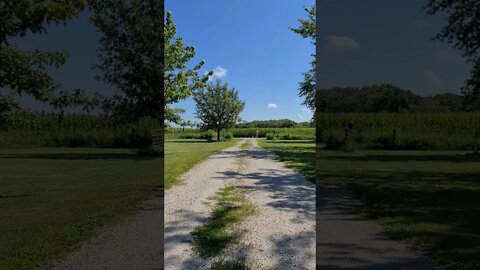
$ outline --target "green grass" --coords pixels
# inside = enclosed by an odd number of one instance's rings
[[[239,237],[228,232],[228,229],[255,212],[255,207],[247,202],[240,190],[231,187],[227,187],[217,192],[217,196],[211,199],[216,200],[216,204],[212,211],[212,218],[205,224],[195,228],[192,232],[194,239],[194,247],[201,257],[208,257],[216,255],[222,250],[234,242]],[[242,268],[226,268],[229,269],[244,269]],[[215,268],[218,269],[226,269],[224,268]]]
[[[362,207],[356,210],[362,212],[381,225],[387,235],[394,239],[409,243],[412,247],[428,254],[447,269],[458,269],[467,270],[480,269],[480,158],[466,155],[465,152],[437,151],[369,151],[350,153],[331,151],[320,151],[318,159],[319,175],[323,181],[344,187],[350,190],[363,202]]]
[[[81,242],[95,235],[103,227],[111,224],[134,209],[137,202],[149,197],[160,183],[161,175],[161,158],[141,158],[135,155],[133,151],[125,149],[85,149],[46,148],[36,149],[0,150],[0,269],[35,269],[44,266],[56,258],[71,251]]]
[[[240,147],[242,150],[246,150],[249,149],[250,145],[250,143],[251,142],[247,141],[243,143],[242,144]]]
[[[249,270],[250,268],[242,261],[230,261],[220,260],[222,261],[217,261],[215,262],[210,266],[209,270]]]
[[[311,141],[283,141],[279,140],[275,141],[263,140],[258,140],[260,146],[266,149],[271,151],[277,155],[280,161],[284,162],[286,166],[292,169],[306,177],[310,182],[315,182],[315,143]]]
[[[196,164],[206,159],[214,153],[234,145],[237,141],[235,140],[216,142],[208,142],[205,140],[169,140],[165,142],[165,173],[164,182],[165,188],[169,188],[174,184],[178,182],[178,178],[184,173],[190,169]]]
[[[286,140],[315,140],[315,128],[258,128],[260,138],[264,138],[268,136],[273,136],[275,131],[275,138]],[[200,139],[215,138],[215,133],[212,131],[202,131],[195,129],[188,129],[170,128],[165,135],[167,139]],[[251,138],[256,136],[257,128],[233,128],[226,130],[222,131],[222,136],[228,134],[234,137],[239,138]]]

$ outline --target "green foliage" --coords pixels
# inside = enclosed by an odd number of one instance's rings
[[[249,270],[250,268],[246,265],[244,261],[230,261],[220,260],[212,263],[212,264],[208,270]]]
[[[276,131],[276,138],[286,139],[315,140],[315,128],[259,128],[259,137],[269,138],[273,138],[274,131]],[[212,131],[203,131],[192,129],[188,129],[184,130],[180,129],[168,129],[166,134],[166,138],[171,139],[206,139],[206,137],[212,137],[212,140],[214,135]],[[231,134],[234,138],[251,138],[256,136],[256,132],[257,128],[231,128],[233,129],[228,129],[227,134]]]
[[[310,108],[310,109],[315,110],[315,103],[316,81],[316,58],[315,54],[312,54],[313,59],[310,63],[310,69],[306,72],[302,73],[304,80],[299,83],[299,95],[305,98],[303,104]],[[316,6],[314,5],[310,8],[304,8],[307,13],[307,19],[299,19],[300,26],[297,28],[289,28],[294,32],[300,35],[304,38],[310,39],[312,43],[316,46]]]
[[[165,120],[179,124],[181,121],[179,114],[185,111],[179,108],[171,108],[167,106],[190,97],[194,91],[205,87],[205,83],[213,73],[211,72],[202,77],[198,76],[198,72],[205,62],[201,61],[191,69],[187,69],[187,63],[195,57],[195,50],[193,46],[184,46],[182,37],[175,37],[176,33],[176,26],[173,20],[171,12],[167,12],[165,27],[165,107]]]
[[[448,22],[435,37],[435,39],[446,42],[452,47],[463,51],[463,55],[467,60],[473,64],[470,78],[467,80],[463,89],[465,96],[465,108],[471,111],[476,111],[480,110],[480,23],[480,2],[472,0],[428,0],[426,7],[427,13],[432,14],[447,14],[448,18]]]
[[[26,1],[28,0],[16,1],[0,1],[0,92],[6,92],[11,94],[20,95],[25,94],[31,96],[37,100],[44,102],[51,102],[56,98],[57,92],[62,88],[47,72],[49,68],[58,68],[66,62],[67,58],[67,54],[63,52],[56,52],[42,51],[37,49],[31,50],[24,50],[15,45],[10,43],[12,38],[24,37],[27,33],[36,34],[46,34],[46,25],[51,24],[57,24],[61,23],[66,24],[68,20],[75,18],[86,6],[86,0],[44,1]],[[4,96],[0,93],[0,100]]]
[[[234,137],[231,131],[227,131],[223,133],[223,139],[229,141],[227,140],[232,140]]]
[[[105,82],[118,88],[123,93],[115,95],[104,104],[107,110],[112,112],[115,118],[123,122],[133,122],[142,117],[148,116],[157,119],[163,119],[164,111],[164,94],[162,90],[164,86],[163,66],[164,48],[158,44],[163,44],[164,14],[164,7],[162,1],[90,0],[90,6],[92,13],[91,19],[100,34],[100,41],[101,47],[98,51],[98,56],[100,63],[97,67],[104,73],[101,77]]]
[[[56,116],[52,115],[42,115],[21,111],[11,117],[6,126],[0,127],[0,148],[37,147],[81,147],[146,148],[151,144],[151,130],[160,128],[160,121],[149,117],[144,117],[133,123],[119,125],[114,119],[108,117],[81,115],[66,115],[61,126],[58,125]]]
[[[417,95],[410,91],[388,84],[374,85],[359,88],[353,87],[336,87],[328,89],[323,89],[318,92],[318,111],[330,113],[349,113],[353,112],[360,113],[399,112],[407,112],[412,113],[421,112],[428,113],[451,112],[468,111],[469,109],[463,106],[464,99],[462,96],[450,93],[424,97]]]
[[[298,123],[288,119],[280,119],[278,120],[257,120],[249,122],[244,121],[246,122],[239,123],[234,126],[237,128],[293,128],[297,127],[299,128],[312,127],[312,123],[308,122],[306,122]]]
[[[426,114],[356,114],[352,113],[348,114],[343,114],[335,113],[333,114],[320,114],[317,120],[317,128],[320,135],[319,142],[325,145],[326,149],[340,149],[344,146],[345,138],[345,124],[349,121],[353,120],[355,124],[354,135],[354,143],[356,148],[361,149],[392,149],[415,150],[472,150],[479,141],[477,135],[480,128],[480,115],[477,113],[448,113]]]
[[[59,124],[62,124],[66,108],[71,107],[77,107],[81,106],[84,111],[88,112],[99,105],[101,100],[101,95],[97,94],[93,97],[88,97],[82,89],[76,89],[72,92],[62,90],[54,99],[49,102],[55,109],[59,110],[59,118],[58,120]]]
[[[244,108],[245,103],[238,98],[238,92],[234,89],[229,89],[226,83],[222,85],[220,80],[217,80],[215,84],[213,83],[208,84],[206,88],[194,93],[194,99],[196,103],[196,116],[201,122],[201,129],[207,130],[211,129],[217,131],[217,140],[220,140],[220,133],[222,129],[233,127],[238,122],[240,113]]]

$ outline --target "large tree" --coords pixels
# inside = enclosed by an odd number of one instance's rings
[[[91,19],[100,33],[100,41],[101,47],[97,50],[100,63],[97,67],[104,73],[99,78],[119,89],[122,94],[116,94],[105,103],[115,118],[122,122],[133,122],[142,117],[151,117],[159,120],[163,119],[165,102],[164,93],[164,77],[163,73],[164,49],[164,8],[162,0],[90,0],[90,6],[92,13]]]
[[[168,105],[174,104],[191,96],[194,91],[205,87],[208,79],[213,73],[211,71],[201,77],[198,73],[205,62],[203,60],[198,63],[191,69],[186,66],[195,56],[195,48],[192,46],[185,46],[181,37],[176,36],[176,27],[171,12],[167,12],[165,28],[165,107],[165,120],[179,124],[182,122],[180,115],[185,109],[168,107]]]
[[[220,140],[220,134],[222,129],[233,127],[239,119],[239,115],[244,108],[245,102],[241,101],[238,96],[238,91],[228,88],[228,84],[223,84],[219,79],[214,83],[207,84],[207,87],[194,93],[193,96],[196,103],[196,116],[201,122],[201,129],[206,130],[211,129],[217,131],[217,140]]]
[[[425,8],[429,14],[446,13],[448,17],[448,22],[435,37],[435,39],[446,42],[454,48],[461,50],[464,56],[473,66],[470,77],[467,81],[463,89],[465,97],[465,109],[470,110],[480,110],[480,1],[476,0],[428,0]]]
[[[310,63],[310,69],[303,73],[304,80],[299,83],[299,95],[305,98],[303,104],[310,108],[310,109],[315,110],[315,105],[316,75],[316,63],[315,54],[312,54],[313,59]],[[310,39],[312,43],[316,46],[316,7],[315,5],[310,8],[304,8],[307,13],[307,19],[300,19],[298,28],[290,28],[291,30],[300,35],[304,38]]]
[[[66,62],[68,53],[45,51],[34,49],[23,49],[11,42],[13,38],[23,37],[29,34],[47,34],[46,26],[50,24],[65,24],[70,20],[76,17],[86,6],[86,0],[39,1],[25,0],[2,0],[0,4],[0,105],[3,111],[11,110],[16,106],[12,99],[13,95],[28,95],[42,102],[52,102],[57,96],[59,91],[65,91],[47,72],[48,68],[58,68]]]

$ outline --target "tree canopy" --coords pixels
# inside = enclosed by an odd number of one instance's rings
[[[462,103],[463,99],[462,96],[450,93],[424,97],[417,95],[410,91],[388,84],[374,85],[359,88],[355,87],[336,87],[328,89],[321,89],[318,99],[319,106],[317,111],[332,113],[376,113],[385,112],[398,113],[407,112],[411,113],[420,112],[452,112],[465,111]]]
[[[54,52],[35,49],[23,49],[12,43],[12,38],[24,37],[28,34],[47,34],[46,26],[50,24],[65,24],[70,20],[76,17],[87,5],[86,0],[40,1],[14,0],[0,1],[0,91],[0,100],[2,111],[10,110],[19,108],[12,98],[13,95],[28,95],[42,102],[52,102],[60,91],[69,92],[61,88],[61,85],[54,80],[47,71],[48,67],[58,68],[66,62],[68,55],[64,52]]]
[[[238,91],[228,88],[228,84],[223,84],[219,79],[214,83],[210,83],[205,88],[198,91],[193,94],[196,105],[196,116],[201,122],[201,129],[206,130],[211,129],[217,131],[217,140],[220,140],[220,133],[222,129],[233,127],[239,119],[239,114],[244,110],[245,102],[240,100],[238,96]]]
[[[123,93],[116,95],[104,102],[104,107],[111,112],[115,118],[123,122],[131,122],[147,116],[156,119],[163,119],[165,102],[163,89],[164,85],[163,67],[164,55],[163,43],[164,39],[164,10],[163,1],[127,0],[90,0],[90,7],[92,11],[91,19],[101,35],[100,40],[101,47],[97,50],[100,63],[97,67],[104,73],[98,78],[116,87]]]
[[[183,121],[179,115],[185,111],[179,108],[172,108],[168,106],[191,96],[193,92],[206,86],[207,79],[214,73],[210,72],[202,76],[197,74],[206,61],[201,61],[192,68],[188,69],[187,65],[195,56],[195,48],[192,46],[185,46],[181,37],[176,36],[176,27],[171,12],[167,12],[165,27],[165,113],[165,120],[179,124]]]
[[[310,69],[302,74],[304,79],[299,84],[299,95],[305,98],[303,104],[310,108],[311,110],[315,110],[315,106],[316,76],[315,77],[316,69],[316,61],[315,54],[312,54],[313,59],[310,63]],[[304,8],[307,13],[307,19],[299,19],[300,26],[297,28],[289,28],[294,32],[300,35],[304,38],[311,39],[312,44],[316,45],[316,6],[314,5],[310,8]]]
[[[447,43],[454,48],[461,50],[467,61],[472,63],[473,67],[469,79],[467,80],[463,89],[465,97],[464,106],[469,111],[480,110],[480,1],[474,0],[428,0],[425,7],[428,14],[446,13],[448,17],[447,23],[434,38]]]

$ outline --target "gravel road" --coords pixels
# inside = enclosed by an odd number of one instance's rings
[[[247,139],[252,144],[249,150],[241,150],[240,146],[245,140],[240,141],[237,145],[212,156],[182,176],[182,185],[175,186],[165,193],[165,269],[203,269],[208,267],[213,260],[223,259],[228,260],[244,258],[247,264],[253,269],[315,269],[315,185],[309,182],[302,176],[287,168],[270,153],[259,147],[254,139]],[[244,190],[247,200],[256,206],[256,214],[234,228],[232,232],[242,235],[239,242],[214,258],[204,259],[195,255],[192,249],[190,232],[196,227],[206,222],[211,214],[211,206],[207,205],[208,197],[212,196],[220,189],[227,186],[235,186]]]

